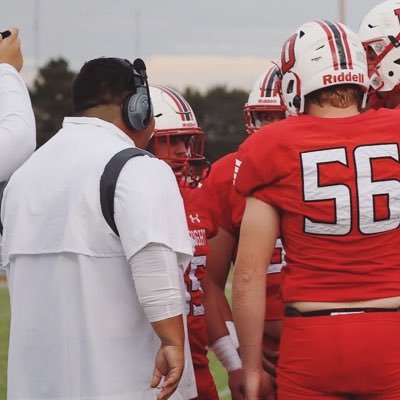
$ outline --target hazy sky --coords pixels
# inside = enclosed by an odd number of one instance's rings
[[[0,13],[0,31],[14,25],[20,28],[25,60],[23,75],[27,83],[31,82],[36,67],[45,64],[49,59],[61,56],[67,59],[72,69],[78,70],[84,61],[101,56],[115,56],[132,59],[139,56],[146,61],[150,83],[168,84],[180,90],[189,85],[202,89],[218,84],[250,90],[257,77],[267,67],[269,59],[278,58],[281,46],[287,37],[303,23],[315,19],[340,19],[339,0],[141,0],[8,0],[3,2]],[[345,22],[351,29],[357,30],[362,17],[380,0],[345,0]]]

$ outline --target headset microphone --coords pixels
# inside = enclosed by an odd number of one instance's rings
[[[144,79],[147,79],[146,66],[143,60],[139,58],[136,58],[133,63],[134,69],[142,75]]]
[[[1,32],[0,33],[1,37],[4,39],[10,36],[11,34],[12,33],[8,30]]]
[[[146,70],[146,66],[144,62],[141,58],[138,58],[134,60],[133,64],[134,68],[143,78],[146,87],[148,100],[148,105],[147,114],[145,122],[146,125],[150,122],[152,106],[151,102],[149,86],[148,82],[148,78]]]

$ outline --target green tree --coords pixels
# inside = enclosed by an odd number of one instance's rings
[[[186,88],[182,93],[194,110],[199,124],[204,130],[206,134],[205,154],[211,162],[232,151],[236,151],[237,147],[246,137],[243,107],[248,97],[248,93],[239,89],[228,89],[224,86],[216,86],[203,93],[196,89],[191,87]],[[52,137],[61,128],[63,117],[73,114],[71,86],[76,73],[70,70],[67,60],[61,58],[49,60],[39,71],[30,92],[36,119],[38,148]]]
[[[73,110],[72,105],[72,99],[71,86],[75,73],[69,69],[68,62],[62,58],[48,60],[50,61],[39,69],[37,76],[30,91],[34,111],[36,119],[37,131],[37,141],[39,147],[52,137],[61,127],[64,116],[71,115]]]
[[[197,90],[192,88],[188,88],[182,93],[194,110],[198,123],[206,133],[206,140],[205,153],[207,158],[212,162],[224,155],[237,149],[238,145],[246,138],[245,124],[243,107],[248,97],[248,93],[239,89],[228,89],[224,86],[218,86],[210,89],[203,95]]]

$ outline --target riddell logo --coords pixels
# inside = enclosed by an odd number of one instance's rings
[[[277,104],[278,102],[277,100],[273,99],[258,99],[258,103],[266,103],[270,104],[274,103],[272,104]]]
[[[183,127],[196,127],[196,123],[192,122],[183,122]]]
[[[323,85],[324,85],[347,82],[352,83],[364,83],[364,78],[363,74],[359,73],[358,74],[354,74],[350,72],[346,73],[342,72],[341,74],[335,75],[329,74],[322,77],[323,81]]]

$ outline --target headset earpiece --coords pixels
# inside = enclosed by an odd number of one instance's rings
[[[137,93],[127,96],[123,104],[122,113],[124,120],[128,127],[132,129],[139,130],[146,128],[152,118],[152,109],[151,102],[149,105],[149,98],[145,89],[139,87],[137,89]],[[150,117],[148,117],[148,111],[149,107],[151,108]]]
[[[130,129],[141,130],[147,127],[153,116],[153,111],[150,96],[149,86],[147,80],[146,67],[142,59],[138,64],[137,59],[133,65],[128,59],[114,58],[114,60],[120,63],[129,69],[131,76],[128,83],[132,82],[132,87],[127,87],[127,89],[136,90],[136,93],[128,95],[125,99],[122,106],[122,116],[125,122]],[[136,65],[140,66],[140,71],[135,68]]]

